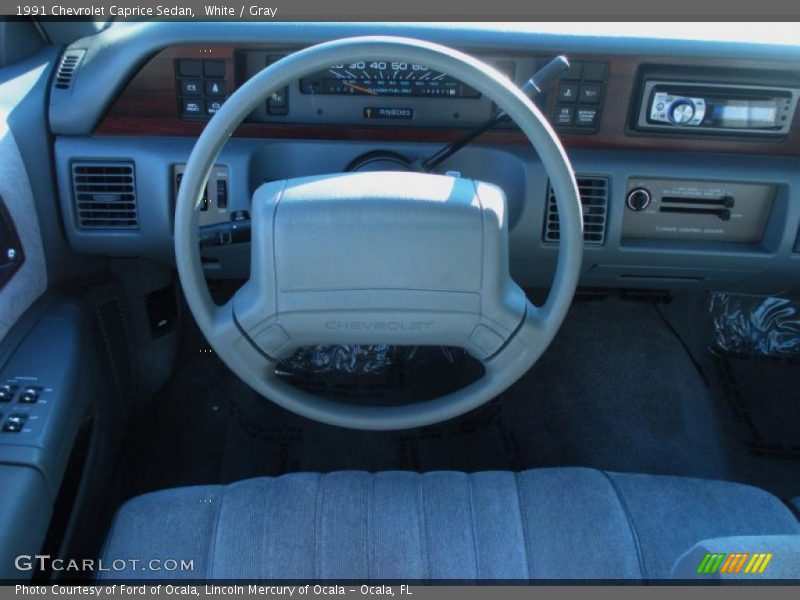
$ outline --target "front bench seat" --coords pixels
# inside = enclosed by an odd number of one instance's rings
[[[553,468],[519,472],[458,473],[364,472],[303,473],[247,480],[224,486],[201,486],[158,491],[128,501],[117,513],[103,554],[104,565],[116,559],[194,559],[194,572],[135,571],[102,573],[105,578],[344,579],[583,579],[657,579],[669,577],[676,560],[703,539],[731,536],[800,535],[799,521],[781,501],[763,490],[740,484],[675,477],[611,473],[585,468]]]

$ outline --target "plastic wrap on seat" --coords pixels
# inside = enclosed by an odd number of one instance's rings
[[[751,354],[771,356],[800,356],[800,302],[782,297],[739,294],[714,293],[710,294],[709,312],[713,328],[714,345],[721,351],[739,354]]]

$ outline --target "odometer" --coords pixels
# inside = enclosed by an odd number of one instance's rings
[[[308,94],[392,96],[418,96],[464,98],[477,98],[481,95],[472,88],[443,73],[429,69],[423,65],[401,61],[369,61],[365,60],[346,64],[333,65],[326,70],[301,79],[300,84],[301,92]]]

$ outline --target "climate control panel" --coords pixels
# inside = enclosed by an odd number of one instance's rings
[[[643,177],[629,179],[625,198],[626,206],[622,226],[622,238],[755,243],[762,239],[767,222],[771,213],[776,187],[772,184],[676,180]]]

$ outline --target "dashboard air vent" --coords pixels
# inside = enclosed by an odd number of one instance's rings
[[[598,245],[604,243],[605,238],[608,203],[608,179],[600,177],[585,177],[577,176],[577,180],[583,212],[584,240],[585,244]],[[545,224],[543,237],[545,242],[554,243],[560,240],[559,222],[556,201],[553,190],[548,182]]]
[[[73,193],[78,224],[81,229],[138,229],[138,221],[135,186],[134,165],[130,162],[75,162],[72,166]]]
[[[65,90],[69,89],[72,83],[74,75],[85,53],[85,50],[76,50],[74,51],[67,51],[62,57],[57,70],[54,83],[55,88],[61,90]]]

